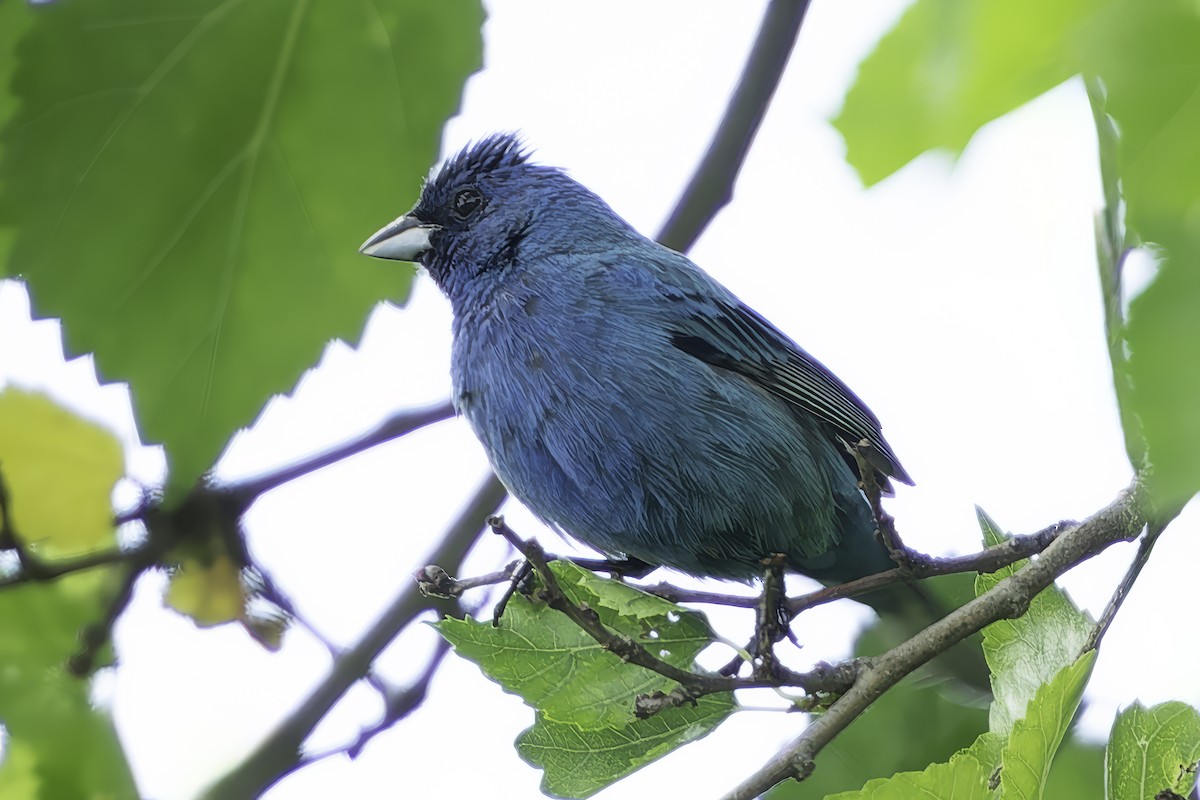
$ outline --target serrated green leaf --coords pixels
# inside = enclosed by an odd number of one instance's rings
[[[1007,800],[1040,800],[1046,796],[1045,790],[1054,758],[1079,705],[1094,663],[1096,650],[1088,650],[1073,664],[1062,669],[1053,679],[1041,686],[1027,706],[1024,716],[1013,725],[1008,741],[1000,756],[1002,767],[1000,778],[1001,796]]]
[[[585,798],[679,747],[707,735],[735,709],[731,694],[704,696],[695,705],[668,709],[646,720],[634,720],[621,727],[600,729],[583,729],[573,725],[554,722],[539,713],[534,725],[519,735],[516,744],[519,755],[530,764],[543,770],[542,791],[554,797]]]
[[[1106,752],[1106,800],[1154,800],[1164,789],[1182,796],[1189,796],[1196,782],[1197,764],[1200,759],[1200,712],[1185,703],[1172,701],[1148,708],[1136,702],[1121,713],[1115,720]]]
[[[972,136],[984,124],[1008,112],[1071,77],[1078,69],[1072,46],[1079,27],[1092,14],[1095,4],[1086,0],[1064,0],[1048,3],[1037,0],[918,0],[861,64],[859,73],[834,124],[847,141],[847,159],[868,185],[880,181],[926,150],[941,148],[958,155]]]
[[[486,675],[539,710],[546,721],[573,725],[582,729],[625,728],[633,718],[633,702],[636,695],[674,689],[674,682],[648,670],[625,663],[597,643],[565,615],[534,599],[516,595],[508,604],[500,627],[471,620],[443,619],[436,626],[460,655],[477,663]],[[649,595],[627,585],[605,579],[562,560],[551,564],[563,590],[573,601],[593,608],[606,626],[639,642],[664,662],[691,669],[696,655],[714,640],[703,615]]]
[[[147,440],[165,444],[171,467],[169,486],[177,495],[213,464],[234,432],[252,422],[271,395],[290,390],[331,339],[356,342],[369,310],[383,298],[405,299],[414,271],[361,258],[355,248],[381,220],[406,208],[436,155],[443,121],[457,108],[464,79],[479,65],[481,9],[477,0],[381,0],[364,4],[319,0],[176,0],[167,11],[159,0],[93,0],[47,4],[0,3],[0,27],[33,25],[19,44],[11,101],[19,108],[0,135],[0,226],[16,236],[3,270],[26,278],[35,315],[61,317],[69,353],[93,352],[101,380],[129,382],[140,429]]]
[[[1050,586],[1031,601],[1028,612],[1016,619],[998,621],[983,629],[984,655],[991,670],[994,700],[990,714],[990,731],[1007,738],[1014,723],[1024,716],[1026,707],[1043,684],[1049,681],[1062,669],[1076,662],[1089,638],[1094,623],[1056,586]],[[983,594],[1028,563],[1021,560],[994,573],[977,576],[976,594]],[[977,509],[985,547],[997,544],[1008,536],[982,510]]]

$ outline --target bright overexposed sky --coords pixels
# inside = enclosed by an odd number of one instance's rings
[[[1106,505],[1129,480],[1105,350],[1091,223],[1101,200],[1092,120],[1081,84],[1071,81],[980,131],[960,159],[929,153],[868,192],[843,160],[843,143],[829,123],[859,61],[904,8],[903,0],[862,0],[856,3],[814,3],[782,85],[737,184],[733,199],[693,250],[692,257],[834,370],[871,405],[917,486],[903,487],[889,506],[909,544],[939,554],[977,549],[976,503],[1010,531],[1029,532],[1063,518],[1081,518]],[[565,167],[645,233],[655,233],[703,152],[737,78],[765,4],[676,1],[590,4],[491,0],[485,31],[485,69],[468,81],[462,112],[445,128],[445,154],[492,130],[520,130],[541,161]],[[350,645],[407,582],[488,470],[481,450],[461,419],[431,427],[265,495],[246,517],[250,549],[309,620],[334,641]],[[321,644],[294,628],[279,654],[267,654],[235,625],[203,631],[161,605],[162,577],[145,578],[116,632],[120,666],[97,690],[111,705],[143,794],[158,800],[188,798],[239,760],[322,677],[330,662]],[[449,307],[423,275],[407,308],[378,307],[357,350],[333,343],[291,397],[274,399],[254,428],[238,437],[217,468],[218,478],[232,479],[275,467],[364,431],[391,412],[448,396]],[[419,712],[374,740],[356,761],[334,757],[291,776],[268,793],[270,800],[327,797],[394,797],[440,785],[460,796],[536,797],[540,773],[518,760],[510,744],[534,713],[451,655]],[[1102,738],[1116,708],[1135,699],[1200,701],[1191,642],[1161,626],[1195,616],[1183,591],[1200,556],[1195,514],[1188,510],[1163,539],[1104,644],[1086,699],[1085,730]],[[23,288],[0,282],[0,382],[41,389],[115,429],[126,442],[130,476],[149,483],[161,478],[162,454],[139,445],[124,387],[98,387],[88,359],[63,363],[57,322],[31,322]],[[605,791],[604,799],[675,796],[681,780],[696,780],[700,797],[729,789],[799,731],[803,717],[756,710],[736,715],[713,734]],[[845,603],[806,614],[796,626],[809,662],[844,657],[867,610]],[[1098,614],[1133,551],[1120,545],[1065,577],[1063,584],[1078,603]],[[317,732],[316,749],[336,746],[375,721],[381,706],[374,691],[357,686]],[[400,684],[418,670],[435,634],[419,625],[383,654],[378,672]],[[395,185],[395,205],[363,221],[360,240],[411,205],[419,186]],[[467,573],[490,571],[510,556],[490,538],[469,561]],[[524,535],[540,530],[528,513],[509,502],[507,518]],[[739,639],[749,623],[735,614],[712,617]],[[363,258],[362,269],[408,268]],[[543,531],[551,550],[570,547]]]

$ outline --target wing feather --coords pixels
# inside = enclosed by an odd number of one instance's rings
[[[912,481],[883,437],[879,420],[855,393],[823,365],[755,311],[742,303],[732,304],[711,297],[697,306],[704,311],[690,314],[671,331],[672,342],[680,349],[715,366],[742,374],[776,396],[828,423],[849,446],[865,439],[869,444],[868,460],[884,475],[910,485]]]

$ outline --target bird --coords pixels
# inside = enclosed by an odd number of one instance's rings
[[[451,374],[454,406],[471,427],[505,487],[547,525],[613,558],[626,558],[695,575],[748,582],[762,575],[764,559],[781,556],[787,569],[828,584],[846,582],[895,567],[864,492],[853,448],[860,447],[881,485],[914,483],[883,436],[879,419],[847,385],[787,335],[685,256],[639,233],[603,200],[560,168],[537,163],[516,134],[498,132],[468,144],[423,185],[416,206],[368,238],[359,249],[366,256],[419,263],[449,300],[452,312]],[[875,602],[893,604],[894,593],[881,592]]]

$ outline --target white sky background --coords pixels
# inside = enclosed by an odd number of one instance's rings
[[[859,61],[903,9],[901,0],[814,3],[792,62],[728,206],[692,252],[693,258],[831,367],[871,405],[916,483],[889,504],[908,543],[935,553],[976,550],[975,502],[1011,531],[1030,532],[1062,518],[1081,518],[1108,503],[1129,479],[1105,352],[1091,225],[1100,196],[1094,133],[1082,86],[1072,81],[983,130],[958,162],[928,154],[867,193],[843,160],[843,142],[829,124]],[[702,155],[741,68],[765,4],[697,2],[575,4],[492,0],[485,32],[485,70],[469,81],[462,113],[445,130],[446,152],[494,130],[519,129],[543,162],[565,167],[645,233],[654,235]],[[264,496],[247,517],[251,550],[313,623],[335,641],[350,645],[403,586],[486,473],[486,460],[463,422],[456,419],[382,447]],[[146,578],[117,630],[121,669],[103,683],[144,795],[161,800],[185,799],[231,766],[319,681],[330,663],[322,647],[301,631],[291,631],[281,654],[266,654],[235,625],[202,632],[160,605],[161,578]],[[443,399],[449,392],[449,309],[432,283],[420,276],[408,308],[378,308],[358,351],[334,344],[292,397],[275,400],[253,430],[239,437],[217,470],[227,480],[270,469],[363,431],[393,411]],[[335,757],[288,778],[267,795],[270,799],[401,796],[443,787],[460,796],[536,797],[540,773],[519,761],[510,744],[534,713],[451,655],[421,710],[371,744],[356,762]],[[1188,566],[1200,561],[1191,510],[1166,534],[1108,637],[1087,696],[1086,730],[1102,737],[1118,704],[1176,699],[1200,703],[1190,631],[1195,609]],[[126,440],[130,475],[153,482],[161,475],[162,455],[137,443],[125,389],[97,387],[87,359],[64,365],[55,322],[30,323],[23,289],[0,283],[0,342],[0,382],[38,388],[115,428]],[[729,789],[801,729],[801,716],[746,711],[711,734],[602,793],[608,799],[676,795],[683,780],[705,796]],[[845,603],[803,617],[797,627],[809,661],[845,656],[865,609]],[[1071,573],[1062,581],[1077,601],[1098,614],[1132,552],[1123,545]],[[317,748],[337,746],[377,719],[379,696],[359,686],[317,732]],[[400,684],[420,667],[434,635],[425,628],[406,635],[381,659],[381,673]],[[362,222],[362,238],[410,206],[419,187],[397,185],[395,205]],[[486,541],[466,572],[486,572],[509,557],[498,542]],[[524,535],[538,532],[529,514],[510,502],[507,518]],[[362,269],[406,268],[363,258]]]

